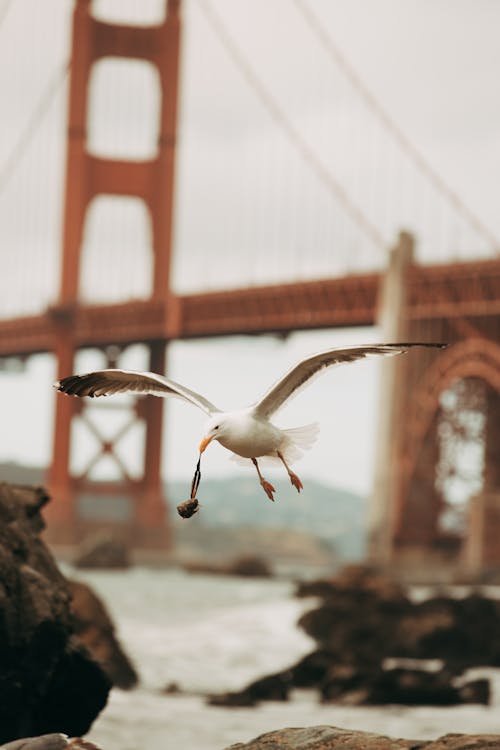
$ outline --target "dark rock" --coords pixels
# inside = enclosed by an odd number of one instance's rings
[[[317,641],[322,650],[330,653],[332,658],[364,665],[377,664],[387,657],[407,657],[421,659],[442,659],[457,672],[473,666],[500,666],[500,602],[475,594],[459,600],[450,596],[440,596],[416,604],[410,601],[400,587],[369,569],[365,575],[356,565],[350,567],[333,580],[301,584],[298,589],[298,596],[319,595],[322,600],[320,606],[304,614],[299,622],[306,632]]]
[[[162,694],[169,695],[179,695],[183,693],[181,686],[176,682],[174,681],[169,683],[161,690]]]
[[[136,686],[138,682],[138,675],[130,660],[123,650],[115,634],[115,627],[101,599],[94,593],[90,587],[81,582],[70,580],[68,582],[72,596],[71,609],[73,617],[74,630],[80,640],[87,648],[93,657],[99,664],[114,686],[127,690]]]
[[[297,586],[296,594],[298,597],[317,596],[325,600],[338,597],[339,592],[345,591],[350,592],[354,589],[373,593],[378,598],[384,600],[406,600],[405,591],[401,585],[373,566],[357,564],[352,564],[344,567],[333,578],[299,582]]]
[[[337,702],[352,705],[360,705],[369,703],[370,692],[374,678],[374,673],[362,668],[357,667],[353,664],[344,664],[340,663],[331,667],[320,686],[322,699],[323,702]]]
[[[108,679],[83,647],[77,644],[73,636],[68,585],[39,535],[44,523],[38,511],[47,501],[46,493],[36,488],[0,484],[0,742],[7,742],[23,736],[54,732],[64,732],[70,735],[84,734],[106,702],[110,686]]]
[[[323,700],[357,704],[428,704],[447,705],[472,702],[488,704],[489,698],[489,681],[460,682],[456,678],[471,666],[500,666],[500,603],[475,594],[463,599],[441,596],[416,604],[407,597],[402,587],[374,568],[348,565],[336,578],[302,583],[297,588],[297,596],[315,596],[321,599],[320,605],[300,617],[299,624],[318,643],[318,649],[287,669],[287,687],[318,688]],[[417,660],[416,666],[400,665],[388,671],[385,661],[392,658]],[[439,659],[443,668],[436,673],[423,669],[422,660]],[[243,692],[253,696],[251,684]]]
[[[416,650],[420,658],[433,658],[437,656],[449,662],[453,662],[465,669],[474,666],[500,666],[500,602],[475,594],[462,599],[442,598],[429,600],[416,607],[415,614],[417,622],[434,617],[434,627],[428,628],[427,632],[422,633],[417,643]]]
[[[128,548],[124,541],[115,537],[107,532],[98,532],[84,540],[80,546],[73,563],[76,568],[85,569],[125,569],[130,567],[130,553]]]
[[[339,664],[331,669],[321,685],[322,698],[324,702],[337,702],[352,705],[383,705],[390,704],[413,705],[439,705],[444,706],[465,703],[475,703],[488,704],[490,696],[489,681],[484,679],[467,682],[461,685],[457,684],[453,673],[446,669],[436,671],[402,668],[371,670],[364,670],[351,664]]]
[[[239,692],[229,692],[222,694],[208,696],[206,701],[208,705],[220,707],[253,707],[257,705],[257,701],[244,691]]]
[[[209,696],[207,701],[209,705],[226,706],[255,706],[260,700],[280,701],[284,701],[288,700],[292,677],[291,672],[286,671],[264,677],[251,683],[241,691]]]
[[[355,587],[351,589],[343,587],[332,588],[320,606],[304,614],[299,620],[299,624],[318,644],[322,649],[329,652],[341,661],[356,659],[357,663],[378,665],[385,656],[391,656],[396,637],[400,619],[412,606],[406,598],[398,592],[393,598],[386,596],[380,598],[374,590]]]
[[[68,750],[101,750],[98,746],[88,741],[78,737],[70,738],[63,734],[58,733],[56,734],[48,734],[37,737],[33,737],[16,740],[0,746],[0,750],[63,750],[66,748]]]
[[[70,637],[65,648],[64,659],[59,661],[51,675],[50,690],[41,695],[37,703],[32,707],[33,725],[36,729],[29,730],[47,734],[57,728],[68,734],[79,735],[84,734],[88,731],[93,720],[104,707],[110,687],[110,683],[97,663],[91,658],[83,645],[74,637]]]
[[[272,571],[268,562],[259,557],[253,556],[242,556],[229,563],[227,567],[227,574],[246,577],[252,577],[267,578],[272,576]]]
[[[294,687],[303,688],[307,688],[316,687],[322,684],[328,672],[336,662],[336,656],[330,651],[319,649],[307,655],[300,660],[289,670],[292,675],[292,682]]]
[[[196,573],[204,573],[222,575],[249,577],[267,578],[272,576],[272,571],[270,565],[260,557],[247,555],[237,558],[227,563],[219,563],[199,561],[184,562],[183,567],[187,572]]]
[[[225,750],[412,750],[500,750],[500,735],[467,735],[449,734],[434,741],[427,741],[396,739],[369,733],[343,729],[327,726],[315,726],[303,728],[288,728],[266,733],[247,743],[238,743],[230,746]]]

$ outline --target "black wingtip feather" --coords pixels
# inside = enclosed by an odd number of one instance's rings
[[[80,375],[73,375],[63,378],[55,383],[54,386],[58,391],[67,395],[82,396],[81,390],[82,388]]]
[[[400,342],[396,343],[382,344],[382,346],[388,346],[396,348],[399,347],[407,347],[409,348],[417,346],[435,348],[444,348],[448,347],[449,343],[437,342]]]

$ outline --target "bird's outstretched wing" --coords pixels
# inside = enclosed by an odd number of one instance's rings
[[[275,412],[293,395],[297,392],[315,375],[325,368],[334,365],[354,361],[372,355],[392,355],[406,353],[412,346],[444,348],[447,344],[433,343],[399,343],[397,344],[374,344],[331,349],[311,356],[303,360],[290,369],[277,383],[273,385],[253,407],[255,413],[261,417],[268,418]]]
[[[118,369],[107,369],[79,375],[73,375],[62,379],[53,385],[56,389],[68,395],[96,397],[128,392],[163,397],[171,396],[178,397],[198,407],[210,415],[215,412],[219,411],[212,403],[199,394],[175,382],[155,373],[130,371]]]

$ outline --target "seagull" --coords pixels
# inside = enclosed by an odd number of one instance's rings
[[[107,369],[66,377],[53,384],[57,390],[68,395],[98,397],[127,392],[163,397],[174,396],[194,405],[206,413],[209,417],[199,448],[200,456],[212,441],[216,441],[233,454],[236,460],[253,463],[257,472],[260,484],[269,499],[274,502],[275,487],[262,476],[258,460],[265,457],[274,459],[283,465],[293,486],[299,492],[304,488],[301,479],[290,469],[290,464],[302,455],[303,451],[311,447],[319,431],[317,423],[288,429],[281,429],[271,422],[273,415],[293,396],[322,371],[330,366],[352,362],[374,355],[386,356],[403,354],[413,347],[445,348],[445,343],[401,343],[357,345],[330,349],[307,357],[296,364],[262,396],[259,401],[243,409],[231,411],[222,411],[203,396],[159,374],[118,369]]]

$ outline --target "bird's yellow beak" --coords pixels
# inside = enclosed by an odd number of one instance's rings
[[[214,436],[209,436],[204,438],[203,438],[199,446],[200,455],[202,453],[203,453],[209,444],[213,439]]]

